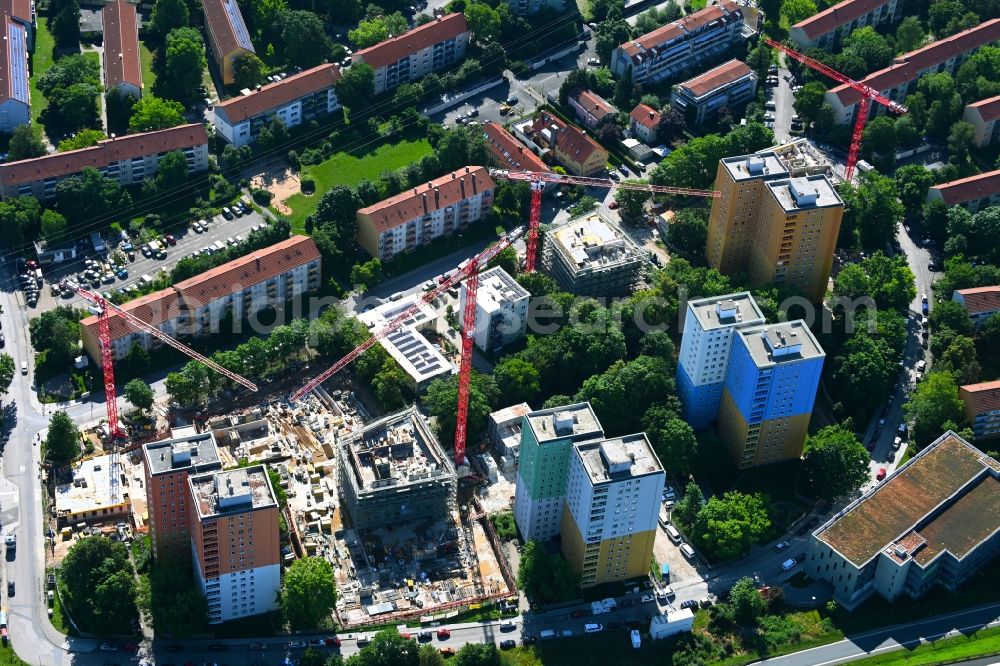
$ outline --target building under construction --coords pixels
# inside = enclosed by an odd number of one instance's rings
[[[556,280],[562,288],[573,293],[586,296],[611,296],[629,294],[639,280],[648,252],[640,247],[613,222],[606,208],[600,205],[595,211],[552,228],[545,233],[542,261],[543,269]]]
[[[343,508],[349,516],[351,525],[360,530],[410,523],[423,520],[437,520],[451,513],[456,495],[457,476],[453,467],[424,418],[414,406],[378,420],[340,441],[338,448],[339,490]]]

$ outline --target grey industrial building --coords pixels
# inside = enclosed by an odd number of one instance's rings
[[[634,242],[612,219],[609,211],[600,205],[595,211],[555,226],[546,232],[542,257],[543,268],[564,289],[576,294],[588,296],[612,296],[629,294],[640,279],[648,253]]]
[[[428,519],[436,520],[450,513],[456,495],[457,475],[450,461],[425,420],[414,406],[374,422],[339,443],[339,492],[351,526],[363,530]]]

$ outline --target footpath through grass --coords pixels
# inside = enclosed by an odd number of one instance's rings
[[[991,656],[1000,654],[1000,628],[983,629],[970,635],[937,640],[933,643],[922,644],[912,649],[904,649],[860,660],[853,663],[865,666],[905,665],[910,666],[929,666],[959,662],[974,658]]]
[[[289,217],[293,233],[303,233],[305,217],[314,211],[323,193],[336,185],[347,185],[352,186],[364,180],[377,181],[382,172],[398,169],[419,160],[433,151],[426,139],[417,139],[384,144],[375,149],[359,154],[354,154],[343,152],[335,154],[320,164],[303,168],[303,172],[307,172],[316,179],[316,193],[310,196],[299,193],[291,197],[285,202],[293,211]]]
[[[31,101],[31,115],[33,123],[37,122],[42,112],[47,107],[48,101],[37,88],[37,80],[51,68],[55,61],[54,54],[55,40],[48,28],[48,18],[39,16],[36,21],[35,38],[35,49],[31,59],[32,68],[29,81]]]

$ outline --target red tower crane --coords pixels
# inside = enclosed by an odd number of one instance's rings
[[[496,169],[490,169],[491,177],[515,181],[528,181],[531,185],[531,203],[528,235],[526,243],[525,272],[533,272],[536,266],[541,209],[541,196],[544,185],[548,183],[579,185],[604,188],[615,188],[663,194],[709,197],[720,197],[720,192],[713,190],[704,190],[664,186],[625,181],[617,182],[609,179],[564,175],[552,172],[513,171]]]
[[[60,286],[70,289],[91,304],[90,311],[98,317],[98,333],[100,346],[109,431],[111,494],[113,501],[118,497],[118,448],[127,437],[119,427],[113,359],[109,321],[109,311],[117,314],[134,327],[148,333],[226,377],[256,392],[257,386],[242,376],[226,369],[210,359],[188,347],[165,333],[109,301],[99,294],[64,280]]]
[[[871,102],[876,102],[899,114],[904,114],[908,112],[906,107],[888,98],[870,86],[854,80],[822,63],[790,48],[770,38],[763,38],[764,43],[784,53],[788,56],[829,77],[841,83],[849,86],[861,94],[845,171],[845,181],[851,182],[858,157],[862,135],[866,122]]]
[[[412,305],[398,314],[370,337],[323,372],[308,382],[290,396],[290,401],[294,402],[299,400],[349,364],[415,314],[425,305],[464,279],[466,291],[466,301],[463,317],[463,332],[460,368],[455,443],[455,459],[457,466],[465,462],[468,396],[471,373],[472,350],[476,319],[476,297],[479,269],[521,237],[523,231],[519,228],[504,236],[500,240],[477,255],[453,274],[445,278],[433,289],[426,292]]]

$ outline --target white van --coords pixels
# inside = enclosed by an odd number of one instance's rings
[[[554,638],[556,635],[554,631],[549,629],[540,631],[539,637],[542,639],[547,639]]]
[[[664,528],[669,538],[673,543],[678,544],[681,542],[681,537],[679,533],[674,526],[668,524]]]
[[[692,547],[688,543],[684,543],[680,545],[680,550],[685,557],[689,560],[694,560],[696,555]]]

